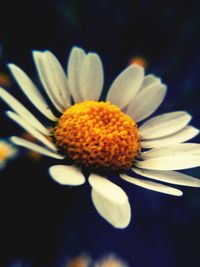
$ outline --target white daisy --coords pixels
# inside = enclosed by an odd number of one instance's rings
[[[113,82],[108,92],[105,102],[99,102],[104,80],[103,68],[99,56],[94,53],[87,53],[82,49],[74,47],[70,54],[66,75],[62,67],[54,55],[50,51],[39,52],[34,50],[33,55],[39,77],[47,95],[57,111],[62,114],[59,118],[53,113],[44,97],[29,78],[20,68],[13,64],[8,65],[11,71],[24,93],[30,101],[52,124],[51,129],[46,128],[27,108],[2,88],[0,90],[0,96],[11,108],[15,112],[7,111],[8,116],[35,137],[42,145],[36,144],[15,136],[11,138],[14,143],[42,154],[59,160],[70,159],[74,165],[61,164],[50,167],[49,172],[53,179],[63,185],[82,185],[86,179],[82,171],[86,167],[90,171],[88,181],[92,188],[92,200],[98,212],[104,218],[116,228],[124,228],[128,226],[131,216],[131,211],[128,196],[121,188],[109,180],[109,171],[117,172],[120,178],[130,183],[152,190],[181,197],[182,191],[169,186],[151,181],[134,177],[127,175],[126,170],[131,169],[132,173],[163,182],[180,185],[200,187],[200,180],[175,171],[200,166],[200,144],[184,143],[198,134],[200,130],[188,125],[191,119],[190,115],[184,111],[170,112],[151,118],[138,127],[137,124],[151,115],[161,105],[166,93],[166,87],[161,80],[153,75],[144,76],[144,69],[137,65],[132,65],[126,68]]]
[[[17,153],[17,149],[12,146],[14,145],[12,145],[5,140],[3,139],[1,139],[0,142],[0,169],[4,168],[6,164],[7,161],[15,157]]]

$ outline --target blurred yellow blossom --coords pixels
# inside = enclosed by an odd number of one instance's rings
[[[135,56],[134,56],[130,59],[129,64],[129,65],[136,64],[144,68],[145,69],[149,68],[148,67],[148,63],[146,59],[142,56],[137,55]]]
[[[17,149],[6,141],[2,139],[0,141],[0,169],[2,169],[5,165],[7,160],[8,160],[14,157],[17,153]]]

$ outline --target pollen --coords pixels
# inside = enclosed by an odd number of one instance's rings
[[[132,166],[133,162],[141,148],[140,142],[140,138],[136,123],[133,120],[130,116],[122,112],[117,106],[110,104],[110,102],[100,102],[88,100],[80,103],[77,103],[67,109],[66,110],[59,119],[57,124],[54,129],[54,133],[57,146],[71,159],[77,164],[95,169],[124,170],[129,168]]]

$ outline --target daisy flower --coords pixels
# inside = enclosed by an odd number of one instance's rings
[[[12,146],[14,145],[12,145],[6,141],[2,139],[0,141],[0,169],[4,168],[6,164],[7,161],[15,157],[17,153],[17,149]]]
[[[87,179],[91,187],[92,200],[98,213],[116,228],[126,228],[131,220],[131,210],[127,194],[117,185],[110,180],[110,174],[115,173],[118,178],[135,185],[148,189],[176,196],[183,195],[180,190],[167,185],[141,178],[140,176],[167,183],[179,185],[200,187],[200,180],[176,171],[180,170],[200,166],[200,145],[193,143],[184,143],[200,133],[197,129],[188,125],[192,117],[186,111],[179,111],[167,113],[153,117],[141,124],[143,120],[147,119],[161,104],[166,94],[166,87],[161,80],[153,75],[144,76],[144,69],[140,66],[133,64],[120,73],[111,85],[107,95],[105,101],[100,101],[104,80],[102,62],[96,53],[86,53],[83,49],[74,47],[70,54],[67,69],[67,76],[59,62],[51,52],[47,51],[42,52],[34,51],[33,55],[37,71],[48,100],[53,104],[55,110],[53,111],[45,98],[26,74],[20,68],[13,64],[8,65],[16,81],[28,99],[48,121],[46,125],[41,122],[21,103],[4,89],[0,88],[0,96],[10,107],[14,111],[8,111],[7,115],[13,120],[37,139],[41,145],[31,142],[15,136],[11,138],[12,142],[18,145],[64,162],[62,164],[51,166],[49,172],[52,178],[60,184],[75,186],[84,184]],[[47,126],[51,120],[51,126]],[[73,164],[67,164],[68,160]],[[60,113],[57,117],[55,112]],[[131,170],[132,174],[126,171]]]

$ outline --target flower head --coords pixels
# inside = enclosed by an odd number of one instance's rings
[[[166,87],[161,80],[153,75],[144,76],[144,70],[141,66],[133,64],[120,73],[112,84],[104,101],[100,101],[100,96],[102,92],[104,77],[102,64],[98,55],[94,53],[87,53],[82,49],[74,47],[70,53],[66,75],[61,65],[52,53],[48,51],[40,52],[34,51],[33,56],[40,79],[46,94],[56,110],[61,114],[57,117],[48,104],[44,97],[25,73],[20,68],[13,64],[9,65],[10,70],[24,93],[30,101],[46,118],[51,123],[50,127],[46,127],[24,106],[16,99],[3,89],[0,89],[0,96],[11,108],[15,112],[7,111],[8,116],[22,127],[41,143],[41,145],[36,144],[18,137],[12,137],[11,140],[16,144],[56,159],[63,160],[63,164],[50,167],[49,172],[53,179],[62,185],[82,185],[86,180],[83,170],[87,169],[89,176],[88,180],[92,188],[92,200],[99,214],[115,227],[124,229],[129,224],[131,217],[131,210],[128,197],[124,191],[110,180],[110,173],[115,173],[121,179],[144,188],[180,197],[183,193],[178,189],[159,183],[139,178],[136,176],[142,176],[163,182],[180,185],[200,187],[200,180],[176,171],[180,170],[200,166],[200,145],[193,143],[184,143],[200,133],[197,129],[188,125],[192,117],[186,111],[179,111],[167,113],[150,118],[141,125],[141,121],[146,119],[161,105],[166,93]],[[131,170],[132,174],[126,171]]]
[[[121,170],[130,168],[140,149],[140,136],[136,124],[131,117],[123,113],[118,107],[107,102],[100,102],[88,100],[74,105],[67,109],[60,118],[54,130],[57,144],[75,163],[95,169]]]

